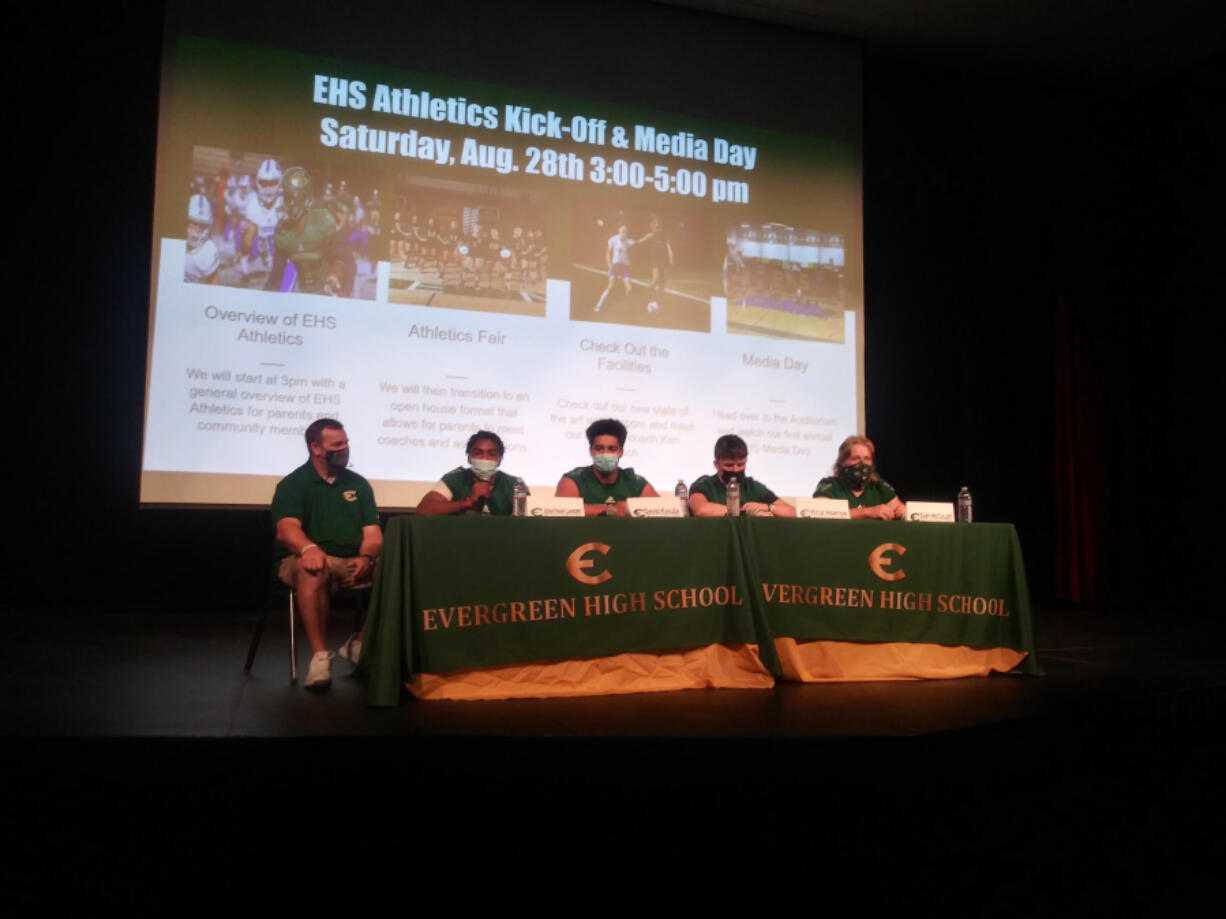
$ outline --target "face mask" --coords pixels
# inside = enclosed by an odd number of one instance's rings
[[[610,473],[617,468],[620,456],[614,454],[605,453],[593,456],[593,463],[596,469],[602,473],[606,474]]]
[[[846,486],[853,490],[863,490],[870,482],[873,472],[873,468],[869,463],[861,462],[854,466],[845,466],[841,468],[839,478]]]
[[[470,465],[473,473],[476,478],[482,481],[488,481],[493,478],[499,467],[500,462],[492,460],[471,460]]]
[[[726,485],[734,478],[738,481],[743,483],[745,478],[745,474],[744,470],[736,471],[732,471],[718,470],[718,478]]]
[[[325,461],[331,470],[339,471],[347,467],[349,463],[350,452],[348,448],[342,450],[332,451],[326,451],[325,456]]]

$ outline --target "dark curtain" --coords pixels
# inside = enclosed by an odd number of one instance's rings
[[[1084,334],[1063,303],[1057,304],[1053,316],[1053,438],[1052,442],[1053,556],[1053,593],[1056,601],[1095,605],[1100,599],[1100,566],[1104,552],[1102,471],[1104,467],[1102,409],[1098,378]]]

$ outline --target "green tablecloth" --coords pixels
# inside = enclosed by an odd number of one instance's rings
[[[758,643],[764,663],[779,675],[772,638],[916,642],[1010,648],[1029,652],[1022,669],[1039,674],[1021,553],[1013,526],[761,519],[640,520],[624,518],[546,519],[405,516],[389,520],[373,593],[360,670],[369,674],[368,704],[398,705],[403,686],[414,674],[701,646],[714,643]]]
[[[370,672],[369,705],[398,704],[402,685],[414,675],[479,667],[759,641],[764,631],[749,600],[739,521],[723,519],[638,520],[630,518],[546,519],[410,516],[390,519],[372,597],[362,664]],[[768,666],[774,662],[773,646],[768,652]]]
[[[753,595],[771,636],[869,642],[905,642],[1009,648],[1028,652],[1022,670],[1039,675],[1029,598],[1020,546],[1012,524],[959,524],[747,518],[741,521],[751,581],[759,587]]]

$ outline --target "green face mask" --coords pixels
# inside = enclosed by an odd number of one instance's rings
[[[853,491],[863,490],[870,482],[873,472],[873,468],[869,463],[862,462],[854,466],[845,466],[841,468],[839,477],[841,482]]]
[[[604,474],[608,474],[618,467],[619,456],[615,454],[604,453],[593,456],[593,464],[598,471]]]

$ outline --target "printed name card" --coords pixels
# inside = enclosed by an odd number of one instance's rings
[[[633,517],[646,518],[683,517],[681,504],[678,498],[674,496],[664,497],[632,498],[626,498],[628,515]]]
[[[823,499],[811,498],[798,498],[795,502],[798,517],[812,519],[850,519],[848,500],[838,499]]]
[[[530,495],[526,498],[525,511],[526,516],[535,517],[584,517],[583,501],[581,497],[537,497]]]
[[[955,522],[954,506],[952,503],[911,501],[905,504],[906,511],[904,519],[909,521],[922,522]]]

